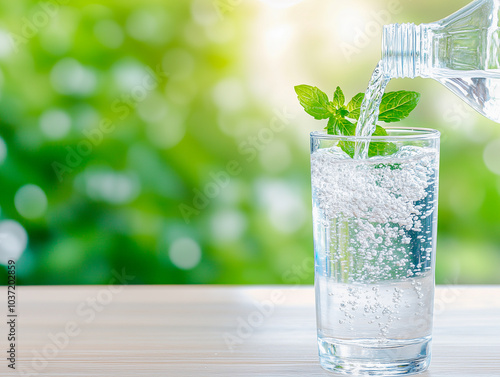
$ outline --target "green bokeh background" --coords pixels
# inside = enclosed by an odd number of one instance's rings
[[[100,3],[91,1],[48,1],[45,6],[35,1],[17,0],[0,2],[0,136],[6,147],[6,158],[0,158],[0,221],[15,220],[26,230],[30,243],[16,264],[19,284],[108,284],[115,271],[126,270],[136,284],[232,283],[247,284],[313,283],[308,132],[325,127],[302,112],[294,96],[293,85],[310,83],[330,92],[339,84],[349,97],[364,90],[380,55],[381,24],[396,22],[432,22],[447,16],[469,1],[351,0],[257,1],[201,0],[112,0]],[[484,150],[500,145],[500,126],[476,114],[433,79],[394,80],[388,88],[421,91],[422,102],[405,125],[437,128],[443,133],[437,262],[437,283],[500,283],[500,176],[500,162],[484,156]],[[89,131],[97,138],[94,146],[63,173],[61,182],[54,170],[54,162],[67,165],[66,158],[86,142]],[[169,74],[152,90],[144,90],[143,79],[151,76],[146,67]],[[100,140],[96,133],[103,119],[109,119],[114,128]],[[193,206],[194,199],[204,204],[185,220],[180,205]],[[227,179],[226,171],[230,162],[239,168]],[[212,198],[203,203],[197,192],[208,192]],[[0,278],[6,283],[6,268],[0,267]],[[276,113],[287,113],[286,123]],[[214,186],[216,178],[224,180],[222,185]],[[34,184],[44,192],[30,191]]]

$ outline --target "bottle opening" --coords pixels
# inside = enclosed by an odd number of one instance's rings
[[[404,24],[392,24],[384,26],[382,46],[382,59],[384,72],[392,78],[413,78],[422,75],[422,60],[424,56],[423,50],[425,29],[422,25],[416,25],[412,23]]]

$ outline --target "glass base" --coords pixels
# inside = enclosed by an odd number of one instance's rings
[[[321,366],[328,371],[349,375],[387,376],[408,375],[423,372],[429,367],[431,356],[431,337],[425,337],[411,340],[393,340],[389,339],[381,341],[369,339],[362,339],[350,341],[328,338],[318,339],[320,362]]]

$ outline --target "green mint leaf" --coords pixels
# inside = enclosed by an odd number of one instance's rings
[[[342,119],[338,119],[337,128],[337,135],[350,136],[354,136],[355,134],[356,125],[347,120],[348,119],[340,118]]]
[[[386,130],[381,126],[377,125],[375,130],[372,136],[388,136],[388,134]]]
[[[349,115],[348,115],[350,118],[358,120],[359,119],[361,106],[363,100],[365,95],[364,93],[359,93],[351,99],[347,106],[347,111],[349,111]]]
[[[303,107],[305,111],[316,119],[320,120],[329,118],[332,114],[329,108],[329,103],[328,96],[323,92],[316,87],[305,85],[300,85],[295,87],[295,91],[298,97],[300,103]]]
[[[337,129],[337,118],[333,116],[331,117],[330,117],[326,128],[329,135],[336,135]]]
[[[403,91],[397,91],[384,94],[380,107],[379,120],[387,123],[400,121],[406,118],[414,110],[418,103],[420,98],[420,94],[415,92]]]
[[[339,147],[347,154],[352,158],[354,158],[355,152],[355,143],[351,141],[340,141],[338,144]]]
[[[337,119],[337,130],[336,134],[346,136],[355,136],[356,125],[347,120],[348,119]],[[342,150],[352,158],[354,158],[355,152],[355,143],[351,141],[347,141],[342,140],[337,144]]]
[[[340,87],[337,87],[334,93],[333,100],[333,102],[332,103],[335,108],[339,108],[343,106],[345,102],[345,97]]]
[[[393,143],[389,142],[371,142],[369,146],[369,150],[368,155],[369,157],[380,156],[384,156],[391,155],[397,152],[398,150],[397,146]],[[388,136],[387,131],[382,127],[377,125],[375,131],[372,136]]]
[[[327,127],[327,133],[331,135],[347,136],[351,136],[355,135],[355,125],[346,119],[342,118],[339,118],[332,116],[329,120]]]

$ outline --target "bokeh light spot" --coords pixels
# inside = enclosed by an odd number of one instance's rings
[[[213,92],[213,99],[216,105],[221,109],[229,112],[233,111],[237,111],[241,109],[244,105],[246,100],[245,95],[244,89],[239,79],[233,78],[229,78],[221,81],[214,87]]]
[[[66,58],[61,60],[53,67],[50,75],[52,84],[55,90],[62,94],[87,96],[94,92],[97,83],[97,79],[94,73],[89,69],[80,64],[78,61],[72,58]]]
[[[484,150],[483,157],[485,163],[488,169],[495,174],[500,175],[500,138],[492,141],[486,146]]]
[[[121,91],[128,92],[137,87],[143,87],[145,77],[147,77],[147,72],[145,68],[141,63],[134,59],[127,58],[119,61],[113,65],[112,70],[113,77],[116,84]]]
[[[127,20],[126,29],[130,36],[139,41],[154,44],[161,43],[167,41],[171,36],[170,26],[171,22],[168,15],[158,9],[154,10],[146,9],[141,9],[132,13]]]
[[[137,107],[137,111],[141,119],[142,119],[146,122],[158,122],[164,119],[168,111],[168,108],[164,97],[154,92],[152,92],[143,102],[139,103]]]
[[[278,230],[286,234],[290,234],[298,230],[305,222],[306,210],[300,195],[289,182],[277,180],[270,180],[262,179],[257,182],[256,189],[258,197],[260,202],[260,206],[266,210],[271,224]]]
[[[222,242],[231,242],[240,239],[247,226],[247,220],[241,211],[233,210],[225,210],[216,213],[211,219],[211,233],[216,240]]]
[[[299,3],[303,1],[304,0],[258,0],[265,4],[275,8],[285,8],[290,7]]]
[[[484,202],[487,194],[483,188],[473,184],[465,182],[459,185],[455,185],[449,189],[446,198],[448,199],[450,207],[457,215],[469,218],[477,214]]]
[[[187,21],[184,27],[183,36],[185,41],[190,45],[196,47],[201,47],[207,45],[207,36],[204,31],[202,26],[194,22]]]
[[[81,13],[76,7],[62,6],[52,16],[47,26],[39,29],[39,34],[40,44],[43,49],[51,54],[59,56],[66,56],[74,44],[74,40],[77,29],[80,25]]]
[[[86,104],[80,104],[72,108],[73,112],[71,113],[73,114],[74,124],[75,129],[80,131],[94,128],[98,125],[101,118],[99,113],[93,106]]]
[[[106,167],[92,167],[87,169],[75,178],[75,185],[78,190],[94,201],[100,201],[118,205],[129,203],[138,197],[141,191],[141,187],[139,179],[134,173],[124,172],[118,172]]]
[[[366,17],[365,12],[359,5],[351,3],[351,4],[345,6],[336,13],[336,20],[331,24],[335,26],[335,33],[342,42],[347,43],[353,47],[355,47],[353,44],[354,38],[358,35],[357,31],[361,30],[363,31],[365,26],[368,21]]]
[[[5,142],[1,136],[0,139],[0,165],[4,162],[7,156],[7,146]]]
[[[162,122],[149,123],[146,130],[148,139],[152,144],[161,149],[168,149],[177,145],[184,137],[186,131],[184,119],[183,115],[173,109],[167,112],[166,121]]]
[[[52,109],[44,112],[40,118],[39,122],[41,130],[46,137],[53,140],[57,140],[63,138],[67,135],[70,130],[71,126],[71,119],[69,115],[64,111],[60,109]]]
[[[293,37],[293,32],[294,28],[290,25],[284,24],[282,25],[276,25],[270,28],[266,33],[265,44],[267,55],[269,57],[274,58],[286,51],[288,44],[292,41]]]
[[[178,80],[174,78],[169,80],[167,86],[166,84],[165,93],[166,97],[171,104],[182,106],[187,105],[193,100],[197,93],[198,89],[196,84],[194,80]]]
[[[223,44],[227,43],[231,41],[235,38],[236,34],[235,24],[226,21],[226,22],[217,23],[211,27],[206,28],[205,32],[207,37],[213,42],[219,44]]]
[[[118,23],[113,20],[101,20],[95,25],[94,29],[94,33],[100,42],[105,46],[109,48],[115,49],[121,46],[124,40],[124,35],[122,29]]]
[[[27,247],[28,241],[28,236],[26,230],[18,222],[11,220],[5,220],[0,222],[0,264],[7,265],[9,260],[17,261]]]
[[[45,212],[47,208],[48,201],[45,193],[40,187],[32,184],[28,184],[20,188],[16,193],[14,199],[15,206],[20,215],[28,219],[35,219],[41,217]]]
[[[279,173],[287,169],[291,165],[292,159],[292,155],[289,148],[287,144],[280,140],[275,140],[266,146],[266,148],[261,151],[259,155],[259,161],[264,170],[270,173]]]
[[[0,30],[0,58],[4,58],[8,57],[11,53],[13,49],[13,41],[11,35],[7,32],[3,30]]]
[[[195,67],[195,61],[192,55],[185,50],[177,48],[178,49],[171,49],[164,55],[162,63],[164,71],[168,74],[170,78],[183,79],[189,78],[191,77]]]
[[[220,21],[220,19],[215,6],[219,6],[218,2],[214,2],[202,0],[194,0],[191,4],[191,13],[194,21],[200,25],[205,26],[211,26]]]
[[[202,252],[201,254],[201,249],[197,242],[190,238],[180,238],[173,242],[169,249],[169,256],[171,261],[177,268],[185,270],[189,270],[197,266],[201,260]]]

